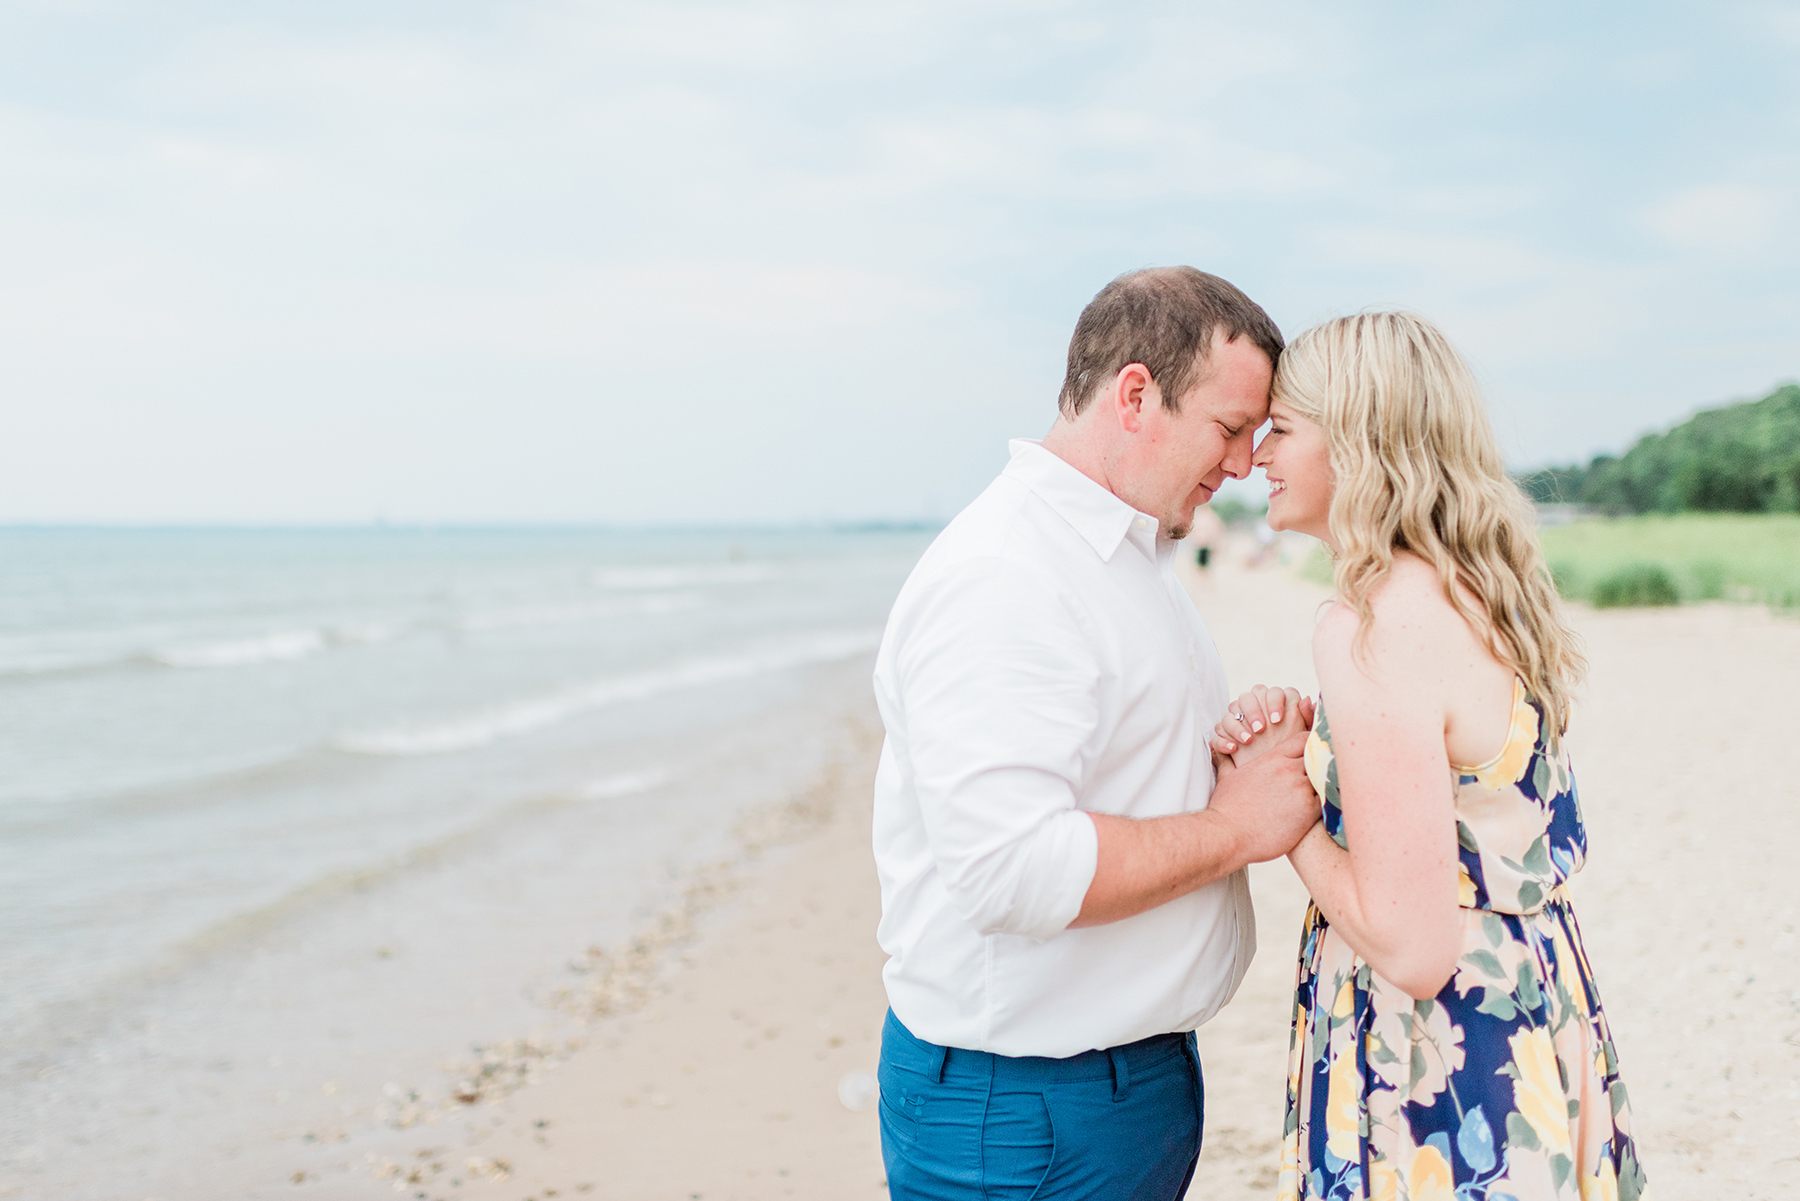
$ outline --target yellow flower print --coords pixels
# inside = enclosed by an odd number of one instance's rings
[[[1280,1161],[1276,1201],[1300,1201],[1300,1187],[1298,1165],[1298,1142],[1302,1134],[1297,1130],[1289,1133],[1283,1145]]]
[[[1329,1072],[1326,1114],[1327,1148],[1342,1160],[1353,1161],[1360,1159],[1359,1108],[1360,1080],[1354,1055],[1339,1053],[1334,1056]]]
[[[1367,1192],[1369,1201],[1398,1201],[1398,1174],[1391,1163],[1385,1157],[1377,1156],[1372,1158],[1369,1166],[1370,1172],[1370,1186]]]
[[[1426,1143],[1417,1148],[1408,1172],[1408,1194],[1411,1201],[1453,1201],[1454,1194],[1451,1167],[1435,1146]]]
[[[1619,1194],[1615,1170],[1610,1158],[1603,1155],[1599,1161],[1597,1174],[1591,1176],[1583,1175],[1580,1180],[1580,1193],[1581,1201],[1619,1201]]]
[[[1522,777],[1536,747],[1540,716],[1528,701],[1522,681],[1515,680],[1514,697],[1510,727],[1506,742],[1500,754],[1485,764],[1466,770],[1464,774],[1473,774],[1482,788],[1496,790],[1515,784]]]
[[[1331,1011],[1334,1018],[1348,1018],[1354,1013],[1354,1003],[1353,980],[1351,976],[1344,976],[1334,999],[1334,1003]]]
[[[1515,1108],[1530,1125],[1548,1152],[1569,1152],[1571,1144],[1567,1105],[1562,1089],[1554,1045],[1548,1031],[1540,1028],[1518,1030],[1509,1040],[1512,1061],[1517,1073],[1513,1086]]]
[[[1556,963],[1573,964],[1579,961],[1575,949],[1570,943],[1561,924],[1551,923],[1551,948],[1553,959]],[[1569,999],[1574,1013],[1585,1025],[1592,1021],[1593,1015],[1586,988],[1577,987],[1570,990]],[[1558,892],[1566,899],[1566,893],[1559,888]],[[1605,1072],[1601,1071],[1600,1078],[1605,1079]],[[1552,893],[1553,898],[1558,894]]]
[[[1477,898],[1476,887],[1466,865],[1459,863],[1458,900],[1459,906],[1463,908],[1473,908]]]

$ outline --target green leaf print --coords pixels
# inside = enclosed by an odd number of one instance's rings
[[[1534,1129],[1523,1115],[1515,1111],[1507,1114],[1505,1125],[1507,1132],[1508,1142],[1529,1151],[1540,1150],[1540,1144]]]
[[[1532,881],[1524,881],[1519,887],[1517,893],[1519,906],[1526,911],[1534,911],[1538,908],[1543,897],[1543,890],[1540,885]]]
[[[1471,829],[1459,819],[1456,824],[1458,841],[1461,848],[1479,854],[1480,848]]]
[[[1617,1174],[1620,1199],[1624,1201],[1639,1201],[1644,1191],[1646,1182],[1642,1168],[1636,1158],[1634,1148],[1628,1141],[1622,1152]]]
[[[1466,953],[1463,957],[1464,961],[1477,968],[1489,979],[1504,979],[1504,969],[1498,957],[1491,952],[1483,949],[1478,949]]]
[[[1549,853],[1547,837],[1539,837],[1528,850],[1522,864],[1528,872],[1541,877],[1548,877],[1552,875],[1553,869]]]
[[[1518,1007],[1507,993],[1500,989],[1483,986],[1483,998],[1477,1007],[1477,1012],[1493,1016],[1503,1021],[1511,1021],[1518,1015]]]
[[[1541,990],[1529,963],[1520,963],[1517,972],[1515,991],[1521,1006],[1527,1009],[1535,1009],[1542,1005],[1543,999]]]
[[[1574,1173],[1574,1166],[1572,1158],[1568,1154],[1559,1152],[1550,1156],[1550,1164],[1556,1188],[1559,1193]]]
[[[1536,758],[1536,765],[1533,775],[1533,792],[1539,800],[1547,801],[1550,795],[1549,790],[1551,772],[1548,760],[1539,754]]]

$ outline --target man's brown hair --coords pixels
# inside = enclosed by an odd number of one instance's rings
[[[1071,419],[1079,414],[1099,388],[1130,363],[1142,363],[1161,391],[1165,408],[1176,412],[1180,398],[1202,379],[1215,331],[1222,331],[1227,342],[1245,335],[1277,365],[1284,343],[1280,331],[1264,310],[1235,286],[1221,278],[1187,266],[1142,269],[1121,275],[1106,285],[1082,311],[1069,346],[1067,369],[1059,401],[1060,410]]]

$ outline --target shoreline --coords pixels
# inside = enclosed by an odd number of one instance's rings
[[[580,1045],[602,1011],[633,1007],[661,967],[733,910],[723,903],[830,815],[819,794],[867,754],[872,716],[852,703],[867,675],[866,658],[808,668],[750,714],[726,712],[698,728],[703,737],[640,739],[607,760],[570,764],[576,782],[597,772],[609,788],[577,786],[508,807],[519,819],[466,832],[450,854],[410,856],[406,865],[255,922],[175,975],[121,987],[117,1011],[95,1017],[98,1034],[69,1043],[6,1087],[0,1197],[199,1199],[292,1196],[296,1173],[332,1181],[314,1195],[335,1196],[367,1186],[367,1149],[486,1110],[484,1101],[554,1072]],[[668,771],[630,775],[634,788],[618,787],[624,765],[664,760]]]
[[[166,1134],[157,1155],[188,1163],[102,1194],[156,1198],[488,1198],[527,1201],[573,1198],[878,1198],[885,1195],[876,1112],[857,1075],[874,1072],[885,1005],[874,933],[880,907],[869,846],[869,791],[880,734],[872,704],[858,692],[820,712],[849,731],[804,785],[742,812],[727,842],[735,851],[693,863],[619,943],[577,954],[559,983],[513,979],[544,1019],[441,1060],[427,1083],[394,1082],[345,1122],[294,1126],[217,1164],[198,1161],[204,1141]],[[1800,838],[1794,791],[1800,778],[1800,705],[1781,684],[1800,677],[1800,623],[1758,608],[1714,603],[1666,610],[1571,610],[1594,663],[1571,734],[1591,852],[1572,888],[1633,1101],[1635,1133],[1658,1200],[1780,1197],[1800,1105],[1800,967],[1794,963],[1800,908],[1786,885],[1785,847]],[[1295,944],[1306,895],[1284,862],[1251,869],[1260,950],[1235,999],[1198,1034],[1207,1090],[1206,1141],[1190,1197],[1221,1201],[1271,1196],[1283,1109]],[[1184,559],[1181,576],[1217,641],[1234,690],[1276,680],[1314,691],[1308,634],[1325,590],[1282,565],[1251,570],[1231,545],[1204,576]],[[395,993],[361,998],[369,1006],[399,1004]],[[411,921],[455,921],[454,914],[413,913]]]
[[[846,1078],[874,1071],[885,1007],[874,928],[880,907],[869,851],[867,797],[879,740],[866,724],[855,758],[835,765],[804,794],[749,819],[744,868],[701,868],[685,900],[605,959],[614,965],[587,992],[596,999],[579,1045],[533,1047],[518,1041],[483,1059],[497,1087],[472,1089],[465,1104],[453,1093],[424,1120],[357,1139],[355,1159],[328,1145],[300,1151],[280,1196],[530,1197],[877,1198],[886,1195],[872,1095],[840,1097]]]

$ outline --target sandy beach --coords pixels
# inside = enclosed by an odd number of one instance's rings
[[[295,1141],[281,1193],[297,1197],[664,1198],[853,1198],[885,1195],[875,1115],[855,1089],[858,1073],[874,1071],[883,1001],[874,931],[879,906],[868,847],[868,796],[878,732],[871,709],[845,716],[860,728],[855,754],[748,833],[751,865],[728,878],[696,878],[685,905],[647,925],[636,952],[622,947],[604,961],[584,1037],[556,1047],[514,1045],[472,1072],[469,1099],[350,1144]],[[1795,811],[1800,623],[1755,608],[1717,606],[1576,614],[1594,666],[1576,716],[1576,766],[1592,850],[1573,891],[1631,1089],[1642,1154],[1658,1199],[1791,1197],[1800,1111],[1800,972],[1795,958],[1797,906],[1783,865],[1800,827]],[[1208,1097],[1205,1150],[1193,1198],[1268,1197],[1282,1112],[1292,958],[1304,894],[1283,863],[1253,870],[1261,951],[1237,999],[1200,1034]],[[1223,652],[1234,687],[1272,679],[1312,689],[1308,629],[1324,591],[1283,568],[1248,569],[1231,553],[1205,578],[1188,569],[1188,584]]]

